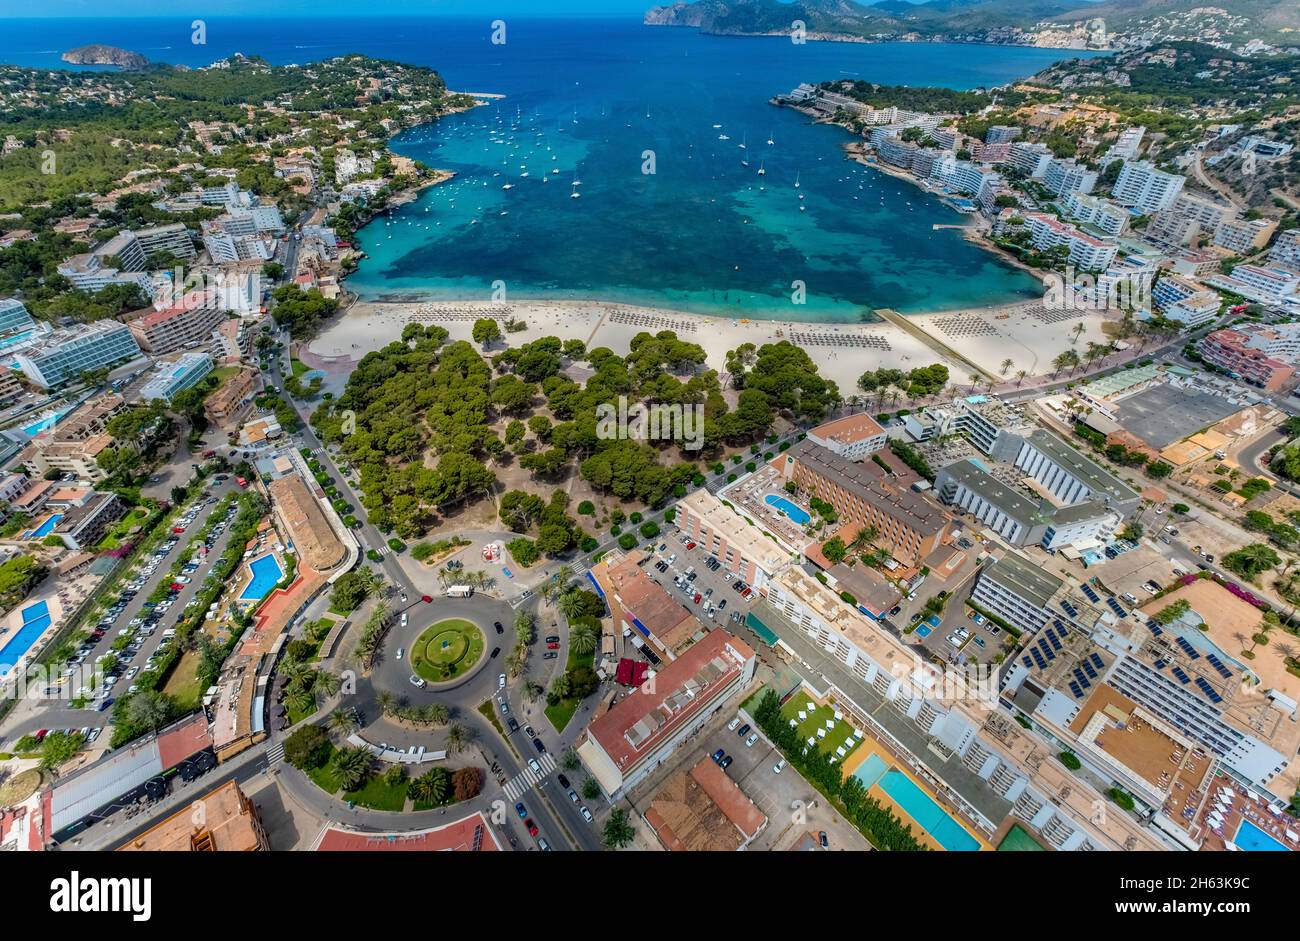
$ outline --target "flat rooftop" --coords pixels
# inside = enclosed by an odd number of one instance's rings
[[[118,851],[224,851],[247,852],[265,848],[265,837],[252,803],[233,780],[209,792],[118,848]]]
[[[1044,430],[1036,430],[1027,439],[1036,448],[1074,476],[1095,493],[1107,496],[1120,502],[1137,502],[1140,498],[1139,494],[1117,477],[1056,436]]]
[[[1176,387],[1166,383],[1154,385],[1118,402],[1120,424],[1157,450],[1162,450],[1172,444],[1239,411],[1240,406],[1212,393]]]
[[[1045,608],[1064,583],[1059,579],[1046,573],[1018,553],[1008,552],[992,564],[984,568],[981,577],[990,577],[1024,599]]]

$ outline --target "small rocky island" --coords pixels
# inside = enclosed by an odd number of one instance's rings
[[[115,66],[128,71],[142,70],[148,66],[148,61],[142,54],[102,44],[91,44],[64,52],[61,57],[63,61],[77,65],[102,65]]]

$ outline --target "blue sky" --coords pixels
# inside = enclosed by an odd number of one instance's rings
[[[432,14],[497,16],[550,13],[571,15],[588,14],[638,15],[655,4],[655,0],[363,0],[193,0],[182,8],[165,9],[157,0],[61,0],[49,5],[34,4],[29,0],[0,0],[0,17],[62,16],[83,17],[146,16],[170,15],[183,18],[230,15],[248,16],[338,15],[361,15]]]

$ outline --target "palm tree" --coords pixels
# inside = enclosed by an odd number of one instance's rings
[[[1014,360],[1007,358],[1001,362],[1001,373],[1004,377],[1014,365]]]
[[[555,598],[566,592],[574,576],[574,572],[571,566],[565,564],[560,567],[542,587],[542,597],[548,603],[554,602]]]
[[[325,697],[329,697],[338,693],[342,687],[342,680],[337,674],[327,671],[317,671],[313,689]]]
[[[569,640],[575,652],[584,655],[589,655],[594,652],[596,645],[596,633],[590,625],[583,623],[571,630]]]
[[[576,751],[572,748],[567,748],[560,763],[563,769],[569,771],[576,771],[580,765],[580,760]]]
[[[280,675],[285,679],[288,684],[301,683],[312,672],[312,668],[307,664],[300,661],[286,659],[282,661],[279,670]]]
[[[375,694],[375,704],[383,714],[389,714],[398,704],[397,697],[389,691],[382,690]]]
[[[543,695],[545,691],[542,685],[533,681],[526,681],[521,689],[522,696],[530,703],[535,702]]]
[[[408,793],[416,802],[434,805],[440,804],[446,799],[448,788],[448,776],[446,770],[441,768],[435,768],[412,780],[408,788]]]
[[[369,776],[373,767],[373,757],[368,749],[361,746],[344,748],[337,752],[334,761],[334,771],[344,791],[355,791]]]
[[[425,713],[430,723],[440,726],[446,725],[450,720],[450,710],[444,703],[434,703],[427,708]]]
[[[522,674],[527,658],[527,648],[521,644],[516,646],[506,655],[505,664],[507,671],[512,677],[516,677]]]
[[[578,616],[579,616],[582,610],[583,600],[580,593],[575,590],[570,590],[559,596],[558,603],[558,609],[565,618],[571,621]]]
[[[970,384],[970,389],[972,393],[974,393],[982,381],[982,377],[977,373],[971,373],[968,377]]]
[[[454,723],[448,727],[446,740],[447,750],[453,754],[459,754],[469,745],[473,737],[472,730],[458,723]]]
[[[385,583],[384,578],[374,569],[369,566],[363,565],[357,571],[358,583],[367,597],[373,596],[381,591]]]
[[[1081,321],[1070,331],[1073,333],[1074,337],[1071,342],[1076,344],[1078,340],[1086,330],[1086,325]]]
[[[1020,387],[1028,374],[1026,370],[1021,369],[1016,372],[1017,382],[1017,387]]]
[[[356,709],[337,709],[330,713],[327,722],[332,730],[345,736],[350,734],[356,730],[360,724]]]
[[[293,713],[306,714],[314,711],[316,707],[316,697],[311,689],[303,687],[291,689],[286,698],[286,704]]]

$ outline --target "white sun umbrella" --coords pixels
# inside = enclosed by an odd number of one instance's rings
[[[790,719],[789,722],[789,726],[793,728],[797,727],[798,723],[795,719]]]
[[[817,729],[817,738],[826,738],[826,729]]]
[[[807,743],[809,746],[813,746],[817,743],[815,737],[811,736],[807,738]]]
[[[801,709],[798,713],[798,717],[801,722],[807,719],[807,713]]]
[[[835,726],[835,721],[836,720],[832,719],[825,720],[825,725],[827,729],[833,729]]]
[[[847,753],[843,747],[838,747],[836,750],[836,754],[840,757],[844,757]]]

